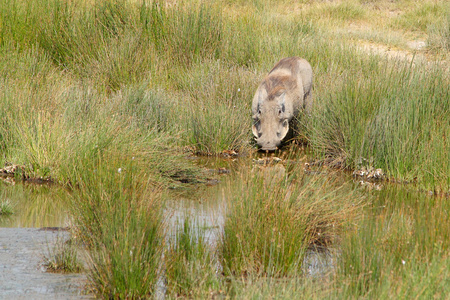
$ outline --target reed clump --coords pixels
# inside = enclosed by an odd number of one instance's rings
[[[326,96],[327,100],[316,106],[316,111],[310,123],[310,141],[313,147],[336,165],[343,168],[374,167],[388,171],[389,176],[406,181],[418,181],[426,189],[448,190],[448,176],[441,176],[449,169],[447,152],[449,148],[448,131],[448,101],[443,100],[449,98],[448,75],[437,65],[423,65],[419,63],[415,66],[404,62],[384,62],[375,64],[367,75],[345,75],[341,87]],[[427,68],[427,72],[419,72],[420,67]]]
[[[162,228],[162,193],[155,186],[149,185],[148,179],[134,164],[134,160],[121,157],[102,157],[96,161],[89,164],[92,172],[81,172],[78,187],[74,192],[73,199],[72,212],[75,218],[75,229],[88,249],[88,258],[90,265],[88,271],[91,282],[97,294],[107,298],[144,298],[155,294],[158,276],[161,265],[162,252],[164,247],[164,240]]]
[[[83,265],[80,258],[78,253],[79,249],[72,239],[67,239],[59,235],[55,240],[53,245],[48,247],[48,254],[44,256],[44,265],[49,272],[54,272],[75,273],[83,271]]]
[[[334,185],[332,176],[317,177],[299,176],[295,171],[290,175],[285,175],[276,168],[267,172],[261,172],[257,170],[243,176],[237,185],[227,189],[227,215],[224,227],[223,239],[220,250],[220,258],[225,276],[261,276],[278,277],[289,276],[302,273],[302,264],[307,250],[311,247],[319,247],[328,246],[334,242],[337,235],[349,219],[355,216],[359,208],[360,198],[351,188],[343,186],[338,187]],[[275,176],[270,171],[275,171]]]

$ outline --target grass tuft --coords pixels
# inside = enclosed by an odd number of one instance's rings
[[[162,250],[164,246],[162,231],[162,200],[160,191],[150,186],[142,173],[138,172],[134,160],[125,158],[107,159],[103,156],[98,160],[90,164],[92,173],[80,173],[80,179],[79,188],[75,191],[73,199],[73,213],[76,218],[76,227],[83,241],[89,248],[89,259],[92,266],[89,270],[89,276],[96,292],[104,297],[123,298],[144,298],[154,294],[159,273]]]
[[[303,260],[309,247],[330,245],[348,218],[356,212],[359,202],[358,197],[345,187],[333,189],[333,177],[309,177],[305,175],[297,175],[300,170],[294,169],[291,175],[286,175],[283,166],[276,165],[263,170],[256,170],[241,179],[237,186],[229,187],[227,192],[229,196],[227,214],[221,248],[221,261],[226,276],[266,276],[275,277],[301,274]]]
[[[12,203],[8,200],[2,200],[0,203],[0,216],[9,216],[13,214],[14,212],[14,207]]]
[[[48,248],[48,255],[44,256],[44,265],[49,272],[53,272],[76,273],[81,272],[83,268],[82,264],[78,256],[78,250],[74,244],[72,240],[66,240],[62,237],[58,236],[53,246]]]
[[[447,137],[448,126],[444,125],[447,119],[445,112],[449,112],[448,101],[442,101],[450,96],[447,88],[449,77],[437,66],[413,65],[399,62],[395,63],[386,62],[375,66],[367,77],[357,74],[347,75],[343,78],[342,85],[325,96],[327,100],[318,100],[328,104],[324,105],[317,105],[309,126],[311,145],[327,159],[340,167],[355,168],[365,161],[370,162],[370,166],[387,170],[390,176],[409,181],[416,179],[427,188],[442,190],[448,190],[447,176],[440,176],[448,170],[446,150],[449,146],[447,138],[433,139],[435,133],[440,132],[440,136]],[[426,72],[419,72],[419,68],[428,68]]]

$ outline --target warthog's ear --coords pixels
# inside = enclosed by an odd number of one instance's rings
[[[289,121],[286,119],[282,121],[282,125],[280,131],[280,139],[283,139],[287,134],[289,130]]]

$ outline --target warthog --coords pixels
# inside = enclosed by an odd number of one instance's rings
[[[276,64],[259,86],[253,99],[252,107],[253,121],[252,130],[258,144],[262,150],[272,151],[277,149],[289,131],[289,123],[301,110],[306,109],[306,112],[310,112],[312,105],[311,88],[312,90],[312,69],[309,63],[304,59],[297,57],[289,57],[281,60]]]

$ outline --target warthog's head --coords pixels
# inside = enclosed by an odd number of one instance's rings
[[[289,130],[289,122],[292,117],[292,103],[286,103],[286,93],[282,90],[268,95],[264,90],[254,97],[257,98],[252,107],[253,119],[253,124],[252,129],[253,133],[256,138],[256,141],[263,151],[274,151],[279,147],[283,139],[287,134]]]

